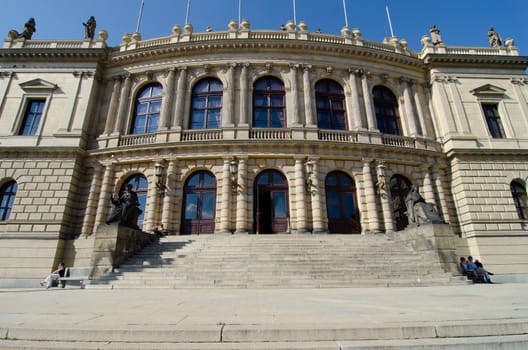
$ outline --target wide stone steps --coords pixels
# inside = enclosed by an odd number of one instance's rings
[[[272,235],[212,236],[169,236],[149,246],[110,274],[92,282],[90,287],[133,288],[326,288],[349,287],[425,286],[467,283],[462,279],[445,273],[438,262],[426,260],[403,243],[389,240],[383,235],[368,236],[362,235]]]

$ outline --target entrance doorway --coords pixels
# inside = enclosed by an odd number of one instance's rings
[[[254,206],[254,232],[259,234],[264,233],[271,233],[288,232],[289,226],[288,189],[286,178],[280,172],[273,170],[269,170],[261,173],[256,179],[254,191],[255,195]]]
[[[357,204],[355,183],[347,174],[339,171],[334,171],[327,175],[325,182],[326,198],[327,207],[328,227],[330,233],[361,233],[361,229],[359,213]]]
[[[210,173],[206,171],[199,171],[191,176],[186,182],[184,188],[184,196],[181,232],[183,234],[206,234],[214,233],[215,225],[216,182],[215,177]]]

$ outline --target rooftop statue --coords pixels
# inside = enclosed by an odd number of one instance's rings
[[[436,209],[432,203],[425,202],[424,198],[420,194],[418,191],[418,186],[412,185],[405,199],[406,211],[407,217],[408,215],[409,224],[420,225],[434,223],[444,223],[444,221],[439,215]]]
[[[440,30],[435,26],[437,25],[433,25],[430,29],[431,38],[433,45],[443,44],[440,34]]]
[[[501,47],[502,45],[502,41],[500,36],[499,33],[496,32],[493,27],[491,27],[488,32],[488,39],[490,46],[490,47],[495,48]]]
[[[19,38],[23,38],[29,40],[31,40],[32,36],[33,33],[36,32],[36,23],[34,19],[35,18],[30,18],[25,24],[22,33],[19,34]]]
[[[82,23],[85,28],[85,39],[91,39],[93,40],[94,38],[96,26],[96,21],[94,17],[95,16],[91,16],[86,23]]]

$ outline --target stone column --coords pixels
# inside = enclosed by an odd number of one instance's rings
[[[436,202],[434,194],[434,190],[432,184],[430,171],[430,167],[425,165],[421,169],[424,174],[423,184],[421,193],[422,192],[424,200],[431,203],[436,204]]]
[[[112,189],[114,185],[114,164],[107,164],[103,176],[103,180],[99,197],[96,214],[95,223],[95,227],[106,222],[109,214],[108,209],[111,205],[111,201]]]
[[[236,234],[246,234],[249,232],[248,225],[248,195],[249,197],[248,189],[246,185],[247,173],[247,156],[239,158],[238,182],[239,186],[239,193],[236,197]]]
[[[444,220],[444,221],[449,222],[449,214],[447,206],[447,203],[443,187],[443,185],[445,182],[445,178],[441,170],[437,170],[433,169],[432,179],[434,182],[438,196],[439,204],[438,211]]]
[[[305,187],[304,158],[295,158],[295,202],[296,224],[296,233],[307,233],[306,222]]]
[[[364,128],[362,115],[359,97],[359,93],[357,85],[357,78],[358,70],[356,69],[350,68],[349,71],[350,100],[348,111],[349,109],[348,117],[349,121],[350,129],[360,129]]]
[[[291,118],[292,116],[291,123],[292,126],[300,126],[299,108],[298,83],[297,81],[298,77],[297,78],[298,65],[294,64],[290,64],[291,80],[291,99],[292,105]]]
[[[248,106],[247,102],[248,98],[248,72],[249,64],[245,63],[241,64],[240,83],[240,109],[239,116],[238,125],[243,126],[248,126]]]
[[[185,100],[186,82],[187,78],[187,67],[179,67],[179,74],[177,84],[175,111],[174,115],[175,117],[173,124],[177,129],[181,129],[183,125],[184,112]]]
[[[434,108],[438,108],[437,113],[442,118],[434,118],[437,122],[437,133],[440,137],[445,135],[448,133],[455,133],[458,131],[457,126],[455,122],[453,110],[451,109],[451,105],[448,98],[446,91],[447,78],[441,77],[436,77],[433,84],[432,89],[432,96],[431,100],[434,104]]]
[[[130,92],[132,77],[130,74],[127,74],[122,88],[120,96],[117,116],[116,123],[115,127],[112,134],[120,134],[124,132],[123,128],[126,120],[128,115],[126,115],[130,97]]]
[[[97,213],[98,205],[98,200],[101,193],[101,185],[103,178],[102,179],[103,174],[101,165],[97,161],[93,160],[93,171],[89,194],[82,228],[81,233],[83,236],[87,236],[91,235],[94,231],[94,225]]]
[[[171,67],[168,72],[167,82],[167,86],[164,92],[164,97],[162,103],[162,108],[160,121],[159,130],[166,130],[170,129],[170,118],[172,114],[172,110],[174,97],[174,88],[175,82],[176,68]]]
[[[407,123],[409,134],[409,136],[417,136],[416,122],[413,109],[409,85],[410,83],[409,79],[404,77],[400,77],[400,83],[403,88],[404,102],[405,120]]]
[[[231,158],[223,158],[222,183],[221,191],[220,210],[219,209],[220,216],[220,222],[218,232],[221,233],[230,233],[230,222],[231,214],[230,208],[231,198],[233,195],[231,190],[230,167]]]
[[[392,201],[390,190],[390,183],[387,183],[386,176],[381,176],[380,171],[380,166],[384,166],[383,162],[379,162],[377,169],[377,178],[378,180],[376,184],[380,198],[385,229],[385,233],[389,233],[394,232],[395,228],[393,215],[393,211],[391,203]]]
[[[160,203],[160,191],[157,187],[156,182],[157,184],[157,177],[153,175],[152,180],[149,185],[149,195],[147,198],[145,218],[143,225],[143,231],[147,232],[151,232],[158,224],[156,221]]]
[[[236,67],[236,63],[231,63],[226,66],[227,72],[227,85],[224,90],[225,94],[225,103],[222,109],[222,126],[226,127],[227,126],[234,126],[233,120],[234,120],[233,116],[234,112],[234,94],[235,90],[234,71]]]
[[[167,175],[166,184],[167,188],[165,192],[165,196],[163,199],[162,218],[161,220],[165,228],[169,231],[174,231],[174,227],[171,226],[174,214],[174,202],[176,197],[176,193],[175,189],[177,181],[176,170],[177,172],[177,160],[171,160],[168,167],[167,171]]]
[[[59,130],[59,132],[68,132],[72,131],[73,126],[76,114],[76,109],[78,104],[79,94],[81,90],[82,83],[85,72],[74,72],[73,75],[77,80],[75,91],[71,98],[69,100],[67,109],[69,116],[68,118],[64,118],[62,127]]]
[[[313,164],[312,185],[313,185],[311,194],[312,206],[312,220],[313,224],[312,233],[327,233],[328,231],[323,220],[322,204],[322,200],[321,189],[319,185],[318,158],[310,158]]]
[[[368,81],[368,72],[361,71],[361,77],[362,89],[364,100],[366,115],[367,118],[368,130],[378,130],[377,126],[374,106],[373,105],[372,97],[370,91]]]
[[[376,202],[376,196],[371,168],[372,159],[363,159],[363,185],[364,193],[366,201],[367,217],[367,227],[362,230],[365,232],[377,233],[381,231],[380,226],[379,219]]]
[[[303,65],[303,86],[304,100],[305,122],[305,126],[312,126],[312,127],[316,126],[315,118],[313,110],[313,105],[312,88],[310,78],[310,71],[312,67],[311,65]]]
[[[419,89],[418,89],[416,84],[412,84],[411,87],[412,93],[413,91],[414,103],[415,103],[419,121],[419,123],[421,131],[421,135],[426,136],[428,136],[427,128],[424,111],[422,105],[422,101],[420,95]]]
[[[523,90],[527,91],[526,90],[525,86],[527,85],[527,81],[516,78],[512,78],[511,81],[515,94],[519,102],[519,105],[523,115],[523,117],[525,128],[528,128],[528,102],[525,93],[523,93]]]
[[[113,89],[109,106],[107,114],[105,127],[104,134],[109,135],[114,131],[115,126],[117,111],[119,93],[121,89],[122,80],[120,76],[113,76]]]

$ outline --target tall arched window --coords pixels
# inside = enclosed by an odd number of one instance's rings
[[[406,213],[407,211],[405,199],[411,188],[411,183],[406,177],[399,175],[393,175],[390,180],[390,188],[392,201],[392,205],[395,222],[396,226],[396,230],[402,230],[409,224],[408,218]]]
[[[528,219],[528,199],[526,189],[520,182],[516,181],[511,181],[510,187],[512,195],[519,218],[524,220]]]
[[[221,118],[222,104],[223,86],[221,81],[215,78],[204,78],[195,85],[192,91],[192,105],[190,125],[190,129],[198,129],[221,128]]]
[[[324,79],[317,82],[315,86],[315,90],[318,126],[320,129],[346,130],[347,126],[345,114],[346,114],[344,93],[342,87],[335,81],[328,79]]]
[[[215,227],[216,190],[216,180],[213,174],[207,171],[199,171],[194,174],[185,182],[184,191],[183,207],[181,233],[187,234],[214,233]]]
[[[18,187],[16,181],[10,181],[3,185],[0,189],[0,221],[5,221],[9,219],[11,211],[12,210],[17,191]]]
[[[142,212],[138,218],[138,227],[142,229],[145,215],[146,204],[147,198],[148,184],[147,180],[145,176],[141,174],[137,174],[128,178],[125,183],[121,186],[120,193],[120,197],[126,185],[131,184],[132,186],[132,190],[137,194],[138,200],[140,204],[139,208],[140,208]]]
[[[135,105],[133,121],[132,122],[131,134],[139,134],[157,132],[161,108],[162,94],[162,86],[158,83],[154,83],[146,86],[140,90],[137,96]]]
[[[283,81],[271,76],[266,76],[256,81],[254,85],[253,98],[253,127],[260,128],[281,128],[286,127],[285,108],[285,91]]]
[[[373,90],[373,98],[376,116],[377,126],[381,133],[397,135],[402,135],[402,130],[400,117],[398,111],[398,104],[395,96],[388,88],[381,86],[376,86]]]

